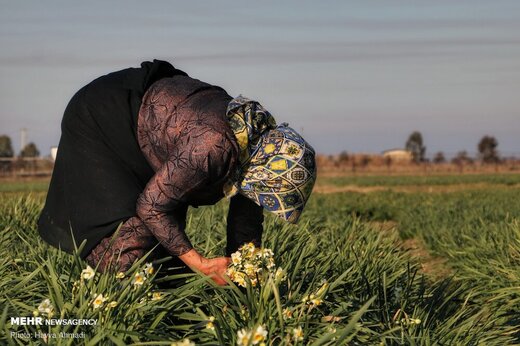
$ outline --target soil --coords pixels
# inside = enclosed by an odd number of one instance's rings
[[[401,247],[407,251],[412,259],[418,263],[419,263],[422,273],[434,281],[440,279],[450,276],[453,271],[446,263],[446,259],[432,255],[427,249],[423,241],[419,238],[412,238],[400,241]],[[398,223],[394,221],[385,221],[383,222],[371,222],[374,226],[374,228],[381,232],[394,234],[398,234]]]

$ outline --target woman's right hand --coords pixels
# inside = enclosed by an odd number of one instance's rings
[[[200,255],[195,249],[191,249],[191,250],[184,254],[179,257],[184,263],[192,269],[201,272],[206,275],[211,277],[216,284],[221,285],[226,285],[227,283],[224,278],[227,268],[230,263],[231,259],[227,257],[220,257],[208,259]]]
[[[231,259],[227,257],[216,257],[218,258],[206,259],[205,260],[206,263],[201,271],[205,274],[209,276],[219,285],[228,285],[224,278],[227,269],[230,263]]]

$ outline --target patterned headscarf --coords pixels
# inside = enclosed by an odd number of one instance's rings
[[[315,151],[296,131],[284,123],[278,126],[270,113],[257,102],[240,96],[231,101],[228,106],[227,113],[228,120],[240,147],[240,167],[233,182],[227,185],[225,192],[227,196],[231,196],[238,192],[285,220],[292,223],[297,222],[312,191],[316,178]]]

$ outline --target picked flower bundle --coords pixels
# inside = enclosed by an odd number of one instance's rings
[[[273,275],[278,280],[284,276],[283,270],[280,268],[276,268],[273,251],[271,249],[263,248],[258,248],[252,243],[247,243],[239,248],[238,251],[231,255],[231,262],[225,274],[234,282],[243,287],[247,287],[247,278],[253,287],[254,287],[262,283],[269,275]]]

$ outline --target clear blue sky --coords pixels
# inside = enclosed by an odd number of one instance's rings
[[[35,141],[43,155],[59,141],[61,117],[67,102],[77,89],[100,75],[155,58],[168,60],[194,77],[224,87],[233,97],[240,93],[260,101],[281,122],[285,121],[298,130],[322,153],[336,153],[342,150],[372,152],[403,146],[409,133],[416,129],[423,133],[428,154],[441,150],[450,154],[464,149],[475,153],[477,142],[485,133],[498,138],[500,152],[520,155],[520,1],[447,1],[235,1],[0,1],[0,134],[10,134],[18,151],[20,128],[28,128],[29,141]]]

